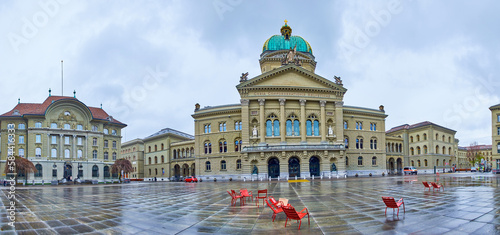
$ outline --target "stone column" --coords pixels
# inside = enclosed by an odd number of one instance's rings
[[[285,103],[286,99],[282,99],[284,98],[280,99],[279,98],[280,108],[280,118],[279,116],[280,122],[280,131],[281,141],[282,143],[285,142],[286,130],[286,125],[285,108]]]
[[[343,110],[343,102],[339,101],[340,102],[335,102],[335,120],[336,124],[335,127],[335,131],[336,139],[338,143],[343,143],[344,141],[344,135],[343,131],[344,129]]]
[[[325,108],[326,102],[325,100],[321,100],[320,103],[320,113],[321,117],[320,118],[321,126],[320,128],[321,142],[324,143],[326,142],[326,132],[327,134],[326,125],[326,115]]]
[[[300,105],[300,112],[301,110],[300,119],[301,124],[300,126],[301,142],[306,142],[306,114],[305,107],[306,101],[305,99],[301,99],[300,101],[299,99]]]
[[[259,110],[259,114],[260,130],[260,134],[259,132],[260,138],[260,142],[263,143],[265,142],[265,127],[266,129],[265,122],[265,115],[264,111],[265,99],[258,99],[259,105],[260,105]]]
[[[248,146],[250,142],[249,140],[251,135],[250,133],[250,129],[254,127],[250,127],[249,114],[249,100],[247,99],[242,99],[240,100],[241,106],[241,116],[242,128],[241,132],[242,142],[242,147],[244,146]]]
[[[60,138],[60,145],[59,147],[60,159],[64,159],[64,145],[63,140],[64,136],[63,134],[59,134]]]
[[[51,149],[51,136],[48,132],[47,137],[48,141],[47,142],[47,159],[50,159],[51,155],[50,157]]]
[[[76,159],[77,158],[76,149],[76,135],[73,135],[73,141],[72,148],[73,148],[72,150],[73,154],[72,159]]]

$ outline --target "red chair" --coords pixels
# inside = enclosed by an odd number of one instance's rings
[[[234,190],[231,190],[234,202],[233,206],[234,205],[235,205],[236,202],[239,198],[240,200],[240,205],[244,205],[244,197],[242,195],[238,195]]]
[[[310,227],[310,222],[309,213],[306,207],[302,211],[298,212],[295,209],[295,208],[290,205],[288,205],[283,207],[282,208],[285,213],[287,217],[285,225],[286,228],[287,222],[289,220],[297,220],[297,222],[300,221],[299,225],[298,230],[300,230],[301,223],[301,219],[307,215],[308,217],[308,222]],[[305,213],[304,211],[305,209]]]
[[[253,196],[252,191],[249,191],[245,188],[242,189],[240,189],[240,194],[243,198],[245,202],[246,200],[246,198],[249,197],[252,199],[253,202]]]
[[[427,188],[428,188],[430,192],[430,190],[431,186],[427,183],[429,182],[424,181],[422,182],[424,186],[424,191],[426,187]]]
[[[399,208],[402,204],[403,205],[404,211],[405,214],[405,207],[404,202],[402,197],[397,203],[393,197],[382,197],[383,200],[386,206],[385,213],[386,215],[387,209],[388,208],[393,208],[393,214],[396,207],[398,210],[397,215],[399,215]]]
[[[270,203],[268,200],[264,199],[264,200],[271,209],[273,211],[273,215],[272,218],[274,223],[274,220],[277,214],[281,213],[282,212],[283,212],[282,208],[277,207],[271,204]]]
[[[282,202],[278,201],[276,201],[271,195],[269,198],[270,203],[275,206],[275,207],[280,208],[283,206],[284,206]]]
[[[267,196],[267,189],[263,189],[265,190],[258,190],[258,195],[255,197],[256,201],[256,205],[259,207],[258,203],[260,198],[261,199],[263,200],[263,206],[264,204],[264,200],[266,200]],[[262,197],[261,195],[262,193]]]
[[[440,184],[434,183],[436,182],[431,182],[432,187],[433,185],[433,192],[434,190],[434,189],[438,189],[438,192],[440,188],[442,188],[444,192],[444,186]]]

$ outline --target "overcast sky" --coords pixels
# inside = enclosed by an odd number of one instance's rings
[[[129,125],[123,131],[123,141],[145,137],[163,128],[169,127],[194,135],[193,111],[195,103],[205,106],[239,103],[239,95],[235,87],[242,72],[249,72],[249,77],[260,75],[259,58],[263,44],[271,35],[279,34],[285,18],[292,29],[292,35],[300,35],[309,42],[318,63],[316,73],[333,81],[333,75],[341,77],[347,90],[344,101],[345,105],[377,108],[384,104],[387,115],[386,130],[398,125],[429,121],[456,130],[460,146],[467,146],[474,141],[483,144],[491,144],[491,113],[488,108],[500,102],[500,52],[499,1],[277,1],[210,0],[202,1],[70,1],[40,0],[36,1],[1,1],[0,6],[0,61],[1,113],[11,110],[20,98],[22,102],[40,103],[47,99],[49,87],[54,95],[61,95],[61,60],[64,60],[64,95],[72,96],[75,89],[77,99],[90,106],[99,107],[101,103],[108,114]]]

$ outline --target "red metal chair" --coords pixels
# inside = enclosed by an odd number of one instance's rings
[[[245,202],[246,200],[246,198],[249,197],[252,199],[253,202],[253,196],[252,191],[249,191],[245,188],[242,189],[240,189],[240,194],[243,198]]]
[[[264,200],[266,200],[267,196],[267,189],[262,189],[264,190],[258,190],[258,194],[255,198],[256,200],[256,204],[259,208],[259,203],[258,205],[259,199],[261,199],[263,200],[263,206],[264,204]],[[263,196],[260,195],[262,194]]]
[[[244,205],[244,197],[242,195],[238,195],[234,190],[231,190],[233,199],[234,201],[233,205],[235,205],[236,202],[239,198],[240,200],[240,205]]]
[[[424,186],[424,191],[426,187],[427,188],[428,188],[430,192],[431,185],[427,184],[429,183],[425,181],[422,181],[422,182]]]
[[[442,188],[444,192],[444,186],[440,184],[434,183],[436,182],[431,182],[432,187],[433,185],[433,192],[434,190],[434,189],[438,189],[438,192],[440,188]]]
[[[275,207],[280,208],[283,206],[284,206],[282,202],[278,201],[276,201],[271,195],[269,198],[270,203],[275,206]]]
[[[264,199],[264,200],[271,209],[273,211],[273,215],[272,218],[274,223],[274,220],[277,214],[281,213],[282,212],[283,212],[282,208],[277,207],[271,204],[268,200]]]
[[[405,207],[404,202],[402,197],[397,203],[393,197],[382,197],[383,200],[386,206],[385,213],[386,215],[387,209],[388,208],[393,208],[393,214],[396,207],[398,210],[397,215],[399,215],[399,208],[402,204],[403,205],[404,211],[405,214]]]
[[[299,225],[298,230],[300,230],[301,223],[301,219],[307,215],[308,217],[308,222],[310,227],[310,222],[309,213],[306,207],[302,211],[298,212],[296,211],[294,207],[292,207],[289,203],[289,205],[282,207],[282,208],[285,213],[287,217],[286,221],[285,226],[286,227],[288,220],[297,220],[297,222],[300,221]],[[305,213],[304,211],[305,209]]]

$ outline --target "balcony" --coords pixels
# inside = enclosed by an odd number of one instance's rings
[[[275,145],[253,146],[244,146],[241,152],[243,153],[264,152],[268,152],[291,151],[313,151],[336,150],[345,150],[345,148],[344,144],[306,144],[302,145]]]

